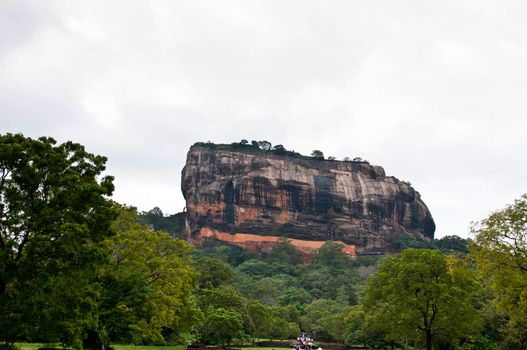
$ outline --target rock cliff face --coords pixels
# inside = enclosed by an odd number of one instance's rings
[[[390,250],[398,234],[404,233],[432,239],[436,227],[431,214],[417,192],[407,183],[385,174],[383,168],[363,162],[349,162],[324,160],[275,154],[268,151],[220,149],[203,146],[193,146],[188,153],[186,164],[182,172],[182,189],[187,209],[187,231],[191,239],[198,240],[209,237],[251,248],[272,244],[280,237],[291,239],[292,244],[306,251],[317,248],[328,239],[345,243],[348,254],[364,254]]]

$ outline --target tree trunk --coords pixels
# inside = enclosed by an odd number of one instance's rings
[[[2,296],[5,292],[7,288],[7,283],[4,279],[0,278],[0,296]]]
[[[108,333],[105,328],[104,326],[99,325],[99,329],[97,332],[97,334],[101,343],[101,350],[106,350],[109,344],[109,340]]]
[[[432,333],[430,329],[427,329],[426,332],[426,349],[428,350],[432,350]]]

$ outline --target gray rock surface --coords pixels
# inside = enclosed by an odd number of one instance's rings
[[[274,154],[266,151],[217,149],[201,146],[193,146],[188,153],[186,164],[182,172],[182,191],[186,201],[188,230],[191,237],[199,236],[200,229],[204,227],[223,232],[254,234],[264,236],[279,236],[305,240],[338,240],[357,247],[357,253],[379,252],[390,250],[398,234],[403,233],[417,235],[423,238],[433,238],[435,226],[432,216],[419,194],[407,183],[386,175],[382,167],[362,162],[333,161]]]

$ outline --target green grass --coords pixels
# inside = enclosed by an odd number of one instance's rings
[[[54,344],[36,343],[16,342],[15,345],[17,347],[21,350],[35,350],[38,348],[43,347],[47,347],[52,346],[61,347],[58,345]]]

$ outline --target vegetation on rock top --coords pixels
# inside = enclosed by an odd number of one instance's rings
[[[216,150],[241,151],[246,152],[264,152],[273,154],[290,156],[296,158],[310,160],[324,160],[324,155],[322,151],[318,150],[313,150],[310,156],[303,155],[293,150],[287,150],[283,145],[279,144],[274,146],[268,141],[259,141],[253,140],[250,142],[244,139],[239,142],[233,142],[229,144],[216,144],[209,141],[207,142],[197,142],[192,145],[191,149],[195,147],[203,147]],[[351,157],[345,157],[343,161],[348,162],[365,163],[369,164],[369,162],[359,157],[349,158]],[[336,157],[330,156],[325,160],[335,161]]]

